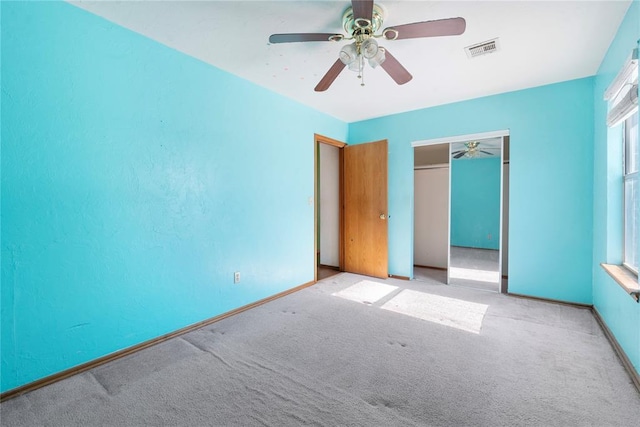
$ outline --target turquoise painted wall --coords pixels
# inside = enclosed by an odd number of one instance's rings
[[[635,367],[640,374],[640,306],[600,267],[600,263],[620,263],[622,259],[622,173],[622,151],[621,146],[622,126],[608,129],[606,125],[607,104],[603,99],[604,92],[625,62],[640,37],[640,2],[636,0],[631,4],[614,40],[611,44],[595,78],[594,93],[594,192],[593,218],[594,246],[592,263],[593,285],[593,303]],[[636,207],[636,212],[640,211],[640,207]]]
[[[348,125],[64,3],[2,2],[2,170],[2,289],[1,362],[3,391],[172,331],[313,280],[313,208],[307,201],[313,194],[313,132],[345,140]],[[241,284],[233,285],[233,271],[241,271]]]
[[[457,159],[451,160],[451,245],[457,246],[499,250],[500,239],[500,198],[501,160],[498,156],[494,158]]]
[[[349,143],[359,143],[387,138],[389,142],[389,266],[391,274],[411,276],[413,270],[413,141],[510,129],[510,208],[509,245],[509,290],[514,293],[581,303],[591,304],[593,200],[593,77],[487,97],[354,123],[349,126]]]

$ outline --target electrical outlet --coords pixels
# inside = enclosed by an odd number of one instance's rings
[[[239,283],[240,281],[240,272],[235,272],[234,275],[234,283]]]

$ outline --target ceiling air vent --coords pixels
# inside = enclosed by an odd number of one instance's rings
[[[469,58],[474,58],[480,56],[485,55],[499,51],[499,38],[494,39],[477,44],[469,46],[464,48],[466,53]]]

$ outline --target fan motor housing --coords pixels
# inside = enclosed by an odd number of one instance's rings
[[[385,17],[385,11],[380,5],[374,5],[373,8],[372,18],[370,22],[365,19],[354,19],[353,8],[349,6],[345,11],[342,19],[343,23],[343,27],[348,34],[354,36],[363,32],[367,33],[369,35],[373,34],[381,27]]]

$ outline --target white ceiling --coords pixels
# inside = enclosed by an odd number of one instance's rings
[[[317,93],[312,89],[336,60],[343,42],[290,43],[270,45],[267,38],[273,33],[302,32],[343,32],[340,19],[350,1],[75,1],[71,3],[166,45],[342,120],[349,122],[594,75],[629,5],[631,0],[579,1],[450,1],[380,1],[388,14],[382,27],[420,21],[462,16],[467,20],[466,32],[460,36],[380,42],[414,75],[413,80],[402,86],[397,86],[381,68],[364,70],[366,86],[361,87],[355,73],[344,69],[327,92]],[[501,52],[468,60],[463,47],[500,37]]]

